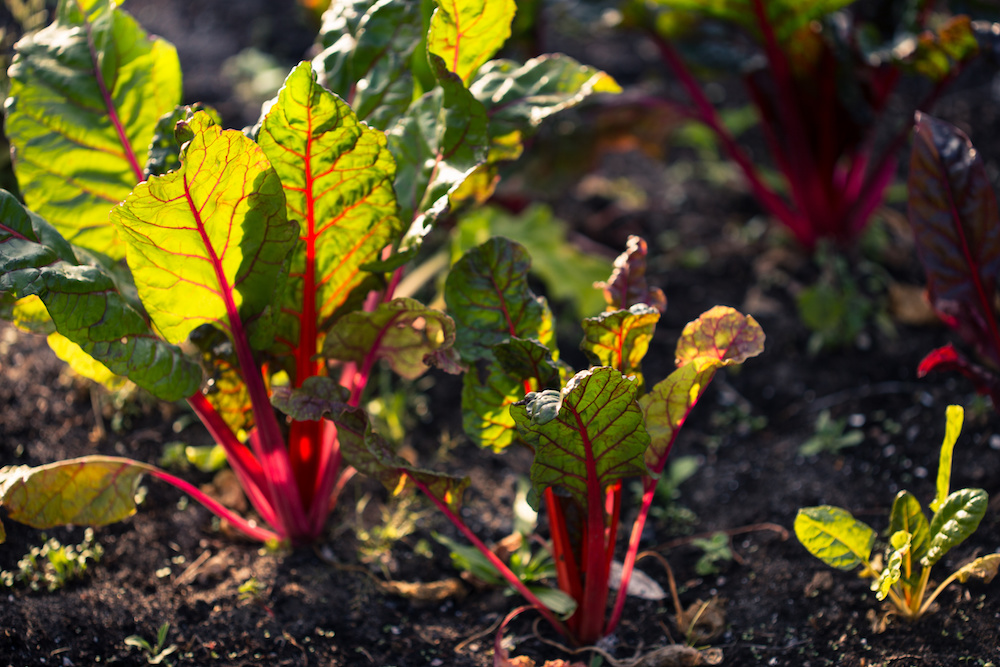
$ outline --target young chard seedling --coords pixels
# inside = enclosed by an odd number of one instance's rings
[[[1000,552],[976,558],[957,569],[928,594],[931,570],[947,553],[975,532],[987,509],[989,495],[982,489],[962,489],[949,493],[953,449],[963,424],[964,412],[960,405],[947,407],[946,434],[941,448],[936,497],[930,506],[933,515],[929,522],[917,498],[907,490],[900,491],[892,505],[886,556],[871,557],[877,533],[866,524],[857,520],[847,511],[839,507],[821,506],[800,509],[794,524],[797,538],[812,554],[833,568],[849,571],[861,566],[859,576],[873,579],[871,587],[879,600],[889,599],[894,612],[913,622],[926,614],[939,594],[956,580],[963,583],[973,576],[990,582],[997,573],[1000,562]]]

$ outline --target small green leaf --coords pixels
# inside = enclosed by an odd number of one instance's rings
[[[933,566],[949,551],[975,532],[985,514],[988,504],[988,495],[983,489],[961,489],[948,496],[930,521],[930,543],[926,554],[920,561],[926,567]]]
[[[583,320],[584,339],[580,346],[592,364],[617,368],[625,376],[635,376],[641,388],[643,381],[641,371],[641,363],[646,354],[661,312],[652,307],[639,303],[626,310],[609,311],[598,316]]]
[[[828,565],[837,569],[848,571],[860,565],[867,567],[869,562],[876,535],[869,526],[857,520],[848,511],[832,506],[818,506],[799,509],[794,524],[794,530],[799,540],[808,551]]]
[[[530,475],[536,499],[550,486],[566,490],[583,509],[588,506],[588,494],[599,488],[598,494],[603,500],[603,490],[618,480],[630,476],[641,476],[647,472],[642,459],[650,440],[642,423],[642,413],[635,401],[637,384],[621,375],[616,369],[603,367],[580,372],[559,393],[551,391],[530,394],[510,409],[520,435],[536,449]]]
[[[890,535],[900,532],[905,532],[911,535],[910,542],[910,553],[912,560],[917,561],[925,556],[930,542],[930,531],[929,524],[916,497],[908,491],[903,490],[898,493],[892,505],[889,530]]]
[[[898,531],[891,537],[891,543],[893,550],[889,556],[888,562],[877,578],[871,583],[871,590],[875,592],[877,600],[884,600],[888,595],[891,588],[901,579],[903,559],[910,547],[910,535],[904,531]]]
[[[441,57],[450,71],[458,75],[462,82],[467,84],[472,76],[504,43],[511,34],[511,24],[517,9],[514,0],[437,0],[438,7],[432,16],[428,41],[428,53]]]
[[[294,388],[289,386],[275,387],[272,392],[272,405],[296,421],[319,421],[326,417],[334,418],[347,408],[348,391],[333,379],[325,376],[314,376],[306,379],[300,387]]]
[[[141,299],[156,327],[167,341],[181,344],[195,328],[205,323],[217,325],[232,337],[237,328],[248,330],[253,347],[267,347],[273,334],[273,310],[285,282],[287,257],[297,241],[297,224],[286,220],[282,185],[261,149],[240,132],[221,129],[202,111],[178,126],[188,128],[194,137],[185,145],[180,169],[139,184],[111,214],[128,246],[128,259]]]
[[[143,177],[142,164],[159,118],[179,104],[181,93],[181,72],[175,48],[160,38],[148,37],[135,20],[108,0],[88,3],[84,13],[76,2],[62,1],[55,23],[18,41],[9,74],[12,85],[7,103],[6,133],[10,140],[19,186],[28,206],[45,218],[74,244],[104,253],[119,260],[125,251],[108,219],[108,213]]]
[[[151,470],[150,466],[132,460],[114,457],[89,456],[36,467],[5,468],[0,473],[0,504],[6,509],[10,519],[41,529],[46,529],[69,524],[99,526],[117,522],[136,512],[135,495],[141,476]]]
[[[937,494],[930,506],[931,512],[937,512],[942,506],[950,492],[950,480],[952,468],[952,460],[953,450],[961,431],[964,420],[964,409],[957,405],[949,405],[946,409],[946,433],[941,447],[938,473],[936,482]]]
[[[452,348],[455,338],[455,326],[451,318],[412,299],[399,298],[379,305],[373,312],[356,311],[340,318],[327,334],[323,355],[329,358],[360,363],[372,355],[387,362],[396,373],[407,379],[416,379],[432,366],[442,365],[443,370],[457,374],[461,370]]]
[[[542,586],[527,586],[542,604],[562,618],[567,618],[577,609],[577,602],[568,594],[558,589]]]

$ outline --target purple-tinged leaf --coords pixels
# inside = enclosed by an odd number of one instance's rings
[[[414,84],[410,68],[410,58],[421,41],[423,28],[420,3],[380,0],[373,3],[339,2],[325,13],[319,40],[326,48],[312,60],[323,85],[349,103],[359,118],[376,128],[384,129],[405,113],[413,97]]]
[[[595,283],[595,287],[603,290],[607,304],[607,310],[626,310],[636,304],[646,304],[662,313],[666,311],[667,303],[665,295],[659,288],[649,286],[646,280],[646,257],[648,252],[645,240],[635,235],[629,237],[626,251],[615,260],[613,273],[607,282]]]
[[[643,424],[642,412],[636,402],[637,384],[615,369],[602,367],[580,372],[559,392],[550,390],[530,394],[511,408],[519,433],[536,451],[530,474],[536,502],[548,487],[565,489],[582,508],[595,500],[604,502],[604,489],[624,477],[645,475],[646,469],[642,458],[650,441]]]
[[[429,62],[439,85],[413,103],[404,117],[388,132],[390,149],[395,157],[398,169],[395,187],[399,199],[401,219],[411,224],[404,241],[407,246],[417,245],[430,230],[433,223],[449,206],[449,197],[479,165],[487,161],[489,144],[487,116],[482,104],[474,98],[456,75],[448,71],[443,61],[437,56],[429,54]]]
[[[272,404],[295,421],[319,421],[325,417],[334,417],[347,408],[348,392],[345,388],[331,378],[324,376],[314,376],[305,380],[300,388],[285,386],[274,388],[272,395]]]
[[[71,242],[120,259],[125,252],[107,215],[143,177],[142,165],[159,118],[179,104],[181,92],[180,66],[174,47],[161,39],[147,36],[134,20],[108,0],[81,2],[66,0],[60,3],[54,24],[19,40],[9,74],[12,85],[7,103],[6,134],[10,138],[19,185],[28,205],[52,224]]]
[[[995,405],[1000,405],[1000,376],[984,367],[972,362],[956,350],[951,343],[927,354],[918,366],[917,375],[922,378],[932,371],[945,372],[952,371],[960,373],[972,382],[977,392],[991,397]]]
[[[530,257],[521,245],[502,238],[494,238],[467,252],[452,268],[445,285],[445,298],[457,328],[456,348],[465,361],[470,362],[482,359],[494,360],[492,347],[512,337],[534,338],[547,347],[554,341],[547,304],[531,292],[527,282],[527,275],[530,268]]]
[[[193,135],[182,151],[182,166],[178,170],[139,184],[124,202],[113,210],[112,216],[128,246],[128,259],[140,296],[159,332],[171,343],[182,343],[197,326],[214,323],[235,340],[241,331],[248,331],[252,347],[265,347],[273,334],[273,310],[284,284],[287,258],[297,241],[297,224],[286,220],[285,203],[280,181],[260,148],[241,133],[214,125],[208,115],[201,111],[183,123]]]
[[[651,472],[657,475],[662,471],[679,431],[720,367],[738,364],[762,352],[765,335],[753,317],[743,315],[731,308],[716,306],[686,326],[677,345],[676,356],[678,368],[639,400],[651,442],[645,454],[645,462]]]
[[[397,455],[386,441],[373,431],[364,410],[353,408],[345,411],[335,420],[340,444],[345,460],[363,474],[378,480],[394,495],[398,495],[410,484],[411,478],[419,480],[434,496],[442,501],[453,511],[457,511],[461,504],[464,492],[469,482],[468,478],[457,478],[416,468]]]
[[[445,372],[460,372],[460,365],[452,348],[455,338],[455,326],[451,318],[441,312],[428,308],[414,299],[399,298],[379,305],[373,312],[353,312],[339,319],[327,334],[323,355],[328,358],[359,363],[379,359],[384,360],[401,377],[412,380],[420,376],[432,366],[443,363]]]
[[[982,161],[966,135],[953,126],[919,112],[916,116],[909,180],[909,215],[919,256],[928,279],[928,294],[931,304],[948,325],[957,329],[963,339],[996,369],[1000,368],[1000,330],[994,305],[997,294],[997,280],[1000,275],[1000,219],[995,196]]]
[[[432,15],[428,37],[428,53],[441,58],[450,71],[458,75],[463,83],[467,84],[478,68],[497,52],[511,34],[511,24],[517,9],[514,0],[437,0],[438,7]]]
[[[19,299],[35,295],[43,302],[57,331],[118,375],[125,376],[163,400],[179,400],[196,393],[201,382],[201,369],[176,346],[166,343],[154,334],[144,316],[120,293],[114,277],[103,266],[80,263],[74,251],[54,229],[38,216],[22,207],[11,194],[0,190],[0,293],[8,293]]]
[[[321,350],[324,324],[366,277],[361,265],[379,260],[382,250],[396,239],[402,231],[392,185],[395,168],[383,133],[361,124],[348,105],[318,84],[308,63],[302,63],[291,72],[263,122],[258,141],[277,173],[286,194],[288,219],[300,221],[299,237],[292,260],[290,285],[283,306],[280,340],[294,348],[297,359],[296,382],[315,373],[313,357]]]
[[[647,305],[638,303],[625,310],[606,311],[599,316],[583,319],[584,339],[580,346],[586,354],[592,365],[609,366],[618,369],[623,375],[635,377],[641,388],[643,384],[641,363],[646,354],[660,316],[660,311]]]

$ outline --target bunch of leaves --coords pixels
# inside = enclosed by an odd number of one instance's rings
[[[646,243],[633,236],[608,281],[600,284],[608,307],[603,314],[584,320],[583,350],[595,365],[576,374],[560,360],[552,332],[552,317],[545,300],[534,295],[526,282],[531,260],[522,245],[497,237],[467,252],[451,269],[445,287],[446,302],[457,326],[455,346],[469,370],[463,379],[463,422],[467,435],[481,446],[500,451],[520,441],[534,451],[529,502],[535,511],[545,503],[559,589],[576,602],[576,608],[564,625],[468,527],[453,507],[455,483],[447,485],[382,453],[379,439],[362,422],[353,427],[376,472],[390,489],[411,480],[426,493],[473,545],[551,624],[575,642],[591,643],[613,631],[620,618],[642,531],[661,474],[680,428],[719,368],[739,364],[762,351],[764,337],[758,323],[728,307],[714,307],[685,328],[676,347],[677,370],[646,392],[641,365],[666,300],[662,292],[646,282]],[[633,527],[614,609],[606,619],[611,570],[620,517],[623,480],[635,476],[643,481],[642,506]],[[352,426],[337,422],[341,432]]]
[[[963,583],[973,577],[991,582],[1000,566],[1000,552],[981,556],[959,567],[928,594],[931,570],[949,551],[960,544],[976,531],[987,510],[988,496],[984,490],[967,488],[949,492],[953,450],[964,420],[964,409],[953,405],[946,408],[947,426],[940,453],[936,497],[929,507],[933,513],[929,521],[920,503],[913,494],[905,490],[898,492],[891,509],[887,548],[884,559],[879,555],[872,556],[877,532],[842,508],[830,506],[800,508],[793,526],[798,539],[810,552],[829,566],[846,572],[861,567],[860,576],[872,579],[871,589],[879,600],[890,599],[894,612],[911,621],[917,620],[927,612],[940,593],[956,580]]]
[[[759,203],[794,235],[801,245],[811,251],[822,238],[842,244],[854,243],[879,203],[896,170],[895,155],[905,140],[908,127],[890,129],[892,137],[881,150],[876,148],[876,136],[885,131],[890,98],[907,72],[931,81],[930,90],[919,106],[926,109],[978,50],[978,40],[968,17],[937,15],[925,10],[920,0],[883,0],[875,10],[868,3],[773,0],[724,0],[716,3],[687,0],[635,0],[627,4],[630,20],[646,29],[656,43],[663,60],[681,83],[690,102],[680,106],[681,113],[710,127],[727,156],[739,166]],[[744,70],[743,81],[758,114],[768,151],[781,176],[781,188],[771,187],[761,165],[750,158],[726,127],[694,72]]]
[[[213,110],[180,105],[181,74],[174,46],[148,34],[111,0],[60,0],[53,24],[17,43],[5,124],[25,205],[0,191],[0,313],[24,327],[48,335],[74,369],[105,379],[122,376],[167,402],[186,399],[226,455],[261,523],[239,516],[185,481],[150,464],[116,457],[85,457],[35,468],[17,467],[0,474],[0,500],[11,519],[42,528],[64,523],[102,525],[133,514],[135,489],[144,474],[175,484],[254,539],[304,543],[320,535],[340,489],[354,472],[343,458],[340,434],[324,414],[359,407],[373,370],[383,362],[404,379],[415,379],[433,365],[458,373],[453,323],[445,314],[393,294],[415,249],[438,217],[465,196],[457,191],[479,169],[489,169],[494,138],[515,147],[542,119],[597,92],[618,90],[611,77],[561,55],[541,57],[523,65],[491,58],[505,40],[515,9],[511,0],[441,2],[425,24],[419,4],[402,0],[336,1],[325,15],[320,56],[295,67],[248,134],[222,128]],[[430,70],[430,88],[416,89],[411,70],[422,60]]]
[[[18,562],[18,571],[0,571],[0,584],[9,587],[23,585],[34,591],[44,589],[51,592],[61,589],[72,581],[84,577],[89,565],[99,563],[103,555],[103,547],[95,540],[93,528],[86,528],[82,541],[78,544],[62,544],[58,539],[43,537],[44,543],[39,547],[33,547]]]
[[[928,300],[941,319],[958,332],[964,343],[970,347],[979,363],[949,344],[930,352],[920,363],[917,373],[922,377],[932,371],[958,371],[972,381],[978,392],[991,398],[995,407],[1000,405],[1000,318],[998,314],[997,288],[1000,277],[1000,221],[995,195],[981,157],[965,134],[952,125],[918,112],[916,116],[908,186],[909,198],[909,217],[919,258],[926,274]]]

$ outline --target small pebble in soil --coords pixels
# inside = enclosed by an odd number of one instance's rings
[[[989,443],[990,448],[996,450],[1000,450],[1000,435],[994,434],[990,436]]]
[[[921,479],[926,478],[928,474],[928,470],[923,466],[919,466],[913,470],[913,474],[916,478]]]
[[[848,419],[848,423],[851,427],[855,428],[859,428],[863,426],[866,422],[866,418],[864,414],[860,413],[855,413],[850,415]]]

